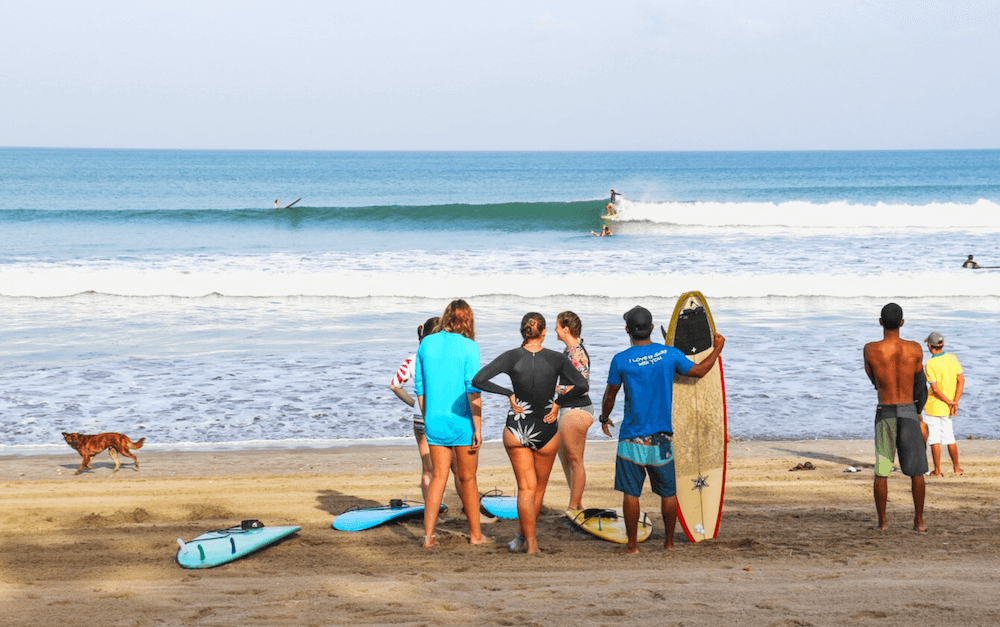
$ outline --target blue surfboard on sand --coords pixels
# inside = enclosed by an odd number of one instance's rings
[[[518,519],[517,504],[517,500],[515,496],[504,496],[502,491],[495,489],[481,496],[480,503],[483,512],[492,517],[506,519]]]
[[[299,526],[262,527],[245,529],[238,526],[228,529],[210,531],[188,542],[178,539],[179,549],[175,559],[181,567],[190,569],[209,568],[225,564],[262,549],[300,530]]]
[[[423,503],[412,503],[401,500],[394,500],[387,506],[354,509],[345,512],[335,518],[331,526],[335,529],[341,531],[359,531],[366,530],[390,521],[419,516],[423,515],[425,508]],[[447,511],[447,507],[442,503],[441,512]]]

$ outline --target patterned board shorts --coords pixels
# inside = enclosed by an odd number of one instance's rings
[[[875,475],[881,477],[887,477],[891,473],[894,460],[898,452],[900,468],[905,475],[912,477],[925,474],[928,469],[926,453],[919,417],[913,403],[901,405],[879,405],[876,412],[875,423],[875,442],[876,454]]]
[[[671,434],[662,432],[651,435],[618,441],[615,478],[615,489],[631,496],[640,497],[648,474],[652,491],[662,497],[673,497],[676,493],[674,463]]]

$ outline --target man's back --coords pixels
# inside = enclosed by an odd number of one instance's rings
[[[900,405],[913,402],[914,375],[921,370],[923,354],[918,342],[903,340],[897,336],[890,336],[880,341],[868,343],[864,349],[865,369],[878,391],[879,404]]]
[[[676,348],[653,343],[632,347],[615,355],[610,368],[608,382],[614,385],[624,385],[626,394],[625,413],[619,435],[620,439],[648,436],[661,431],[672,431],[671,410],[674,374],[686,374],[694,364]]]

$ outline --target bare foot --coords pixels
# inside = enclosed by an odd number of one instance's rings
[[[669,539],[665,540],[664,546],[665,550],[672,551],[674,550],[673,538],[667,538]]]
[[[928,531],[928,528],[922,524],[915,524],[914,528],[914,532],[915,531],[923,533]]]
[[[943,476],[941,472],[940,471],[936,471],[934,472],[929,474],[928,476],[933,477],[941,477]]]
[[[955,475],[960,476],[964,474],[964,472],[962,469],[958,468],[956,468],[955,471]]]
[[[618,555],[632,555],[637,554],[640,552],[637,546],[633,548],[631,548],[626,545],[618,548],[614,550],[614,553]]]
[[[474,545],[478,545],[493,541],[492,539],[484,535],[480,534],[477,538],[470,537],[470,544]]]
[[[424,540],[423,548],[431,548],[439,545],[435,542],[435,536],[431,535],[432,536],[424,536]]]

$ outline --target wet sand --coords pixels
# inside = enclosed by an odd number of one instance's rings
[[[419,501],[417,454],[413,446],[356,446],[327,449],[179,452],[139,449],[140,471],[126,465],[115,475],[107,452],[95,459],[93,471],[74,476],[80,457],[67,447],[65,454],[0,458],[0,587],[5,624],[14,625],[588,625],[638,624],[659,625],[996,625],[1000,619],[1000,441],[960,441],[964,477],[953,477],[945,455],[945,477],[927,480],[926,534],[913,532],[909,479],[894,472],[889,482],[889,531],[875,531],[870,441],[731,442],[725,507],[719,539],[691,545],[678,532],[675,552],[666,553],[657,497],[647,493],[641,502],[656,524],[639,556],[615,555],[615,546],[566,527],[562,514],[569,492],[557,462],[539,524],[540,556],[510,555],[505,546],[516,531],[516,521],[487,522],[483,530],[496,544],[468,546],[460,501],[449,486],[444,502],[451,508],[437,529],[439,548],[422,550],[422,521],[410,521],[352,534],[331,530],[332,518],[353,505],[378,505],[406,495]],[[297,524],[301,532],[264,551],[213,570],[183,570],[173,562],[177,538],[189,538],[254,517],[270,526]],[[590,442],[587,449],[588,483],[584,506],[621,506],[621,495],[612,491],[614,442]],[[500,444],[486,444],[479,471],[480,492],[495,487],[514,494],[514,478]],[[811,460],[817,470],[789,472],[789,467]],[[843,473],[850,464],[862,472]]]

